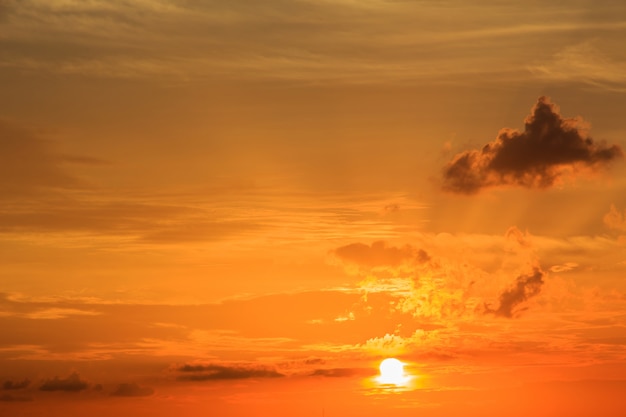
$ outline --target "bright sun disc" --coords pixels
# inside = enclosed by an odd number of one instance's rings
[[[379,366],[380,372],[379,382],[386,384],[391,384],[400,385],[404,383],[407,378],[404,371],[404,363],[394,358],[387,358],[382,361]]]

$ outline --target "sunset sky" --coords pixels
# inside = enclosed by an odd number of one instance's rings
[[[0,416],[228,416],[323,417],[428,416],[625,416],[626,407],[626,1],[593,0],[0,0]],[[384,383],[377,367],[388,356],[404,362],[405,383]]]

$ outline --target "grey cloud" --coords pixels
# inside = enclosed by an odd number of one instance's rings
[[[350,377],[352,376],[370,374],[372,371],[359,368],[325,368],[323,369],[317,369],[312,372],[310,376],[335,377]]]
[[[3,389],[6,390],[16,390],[23,389],[29,386],[31,380],[25,379],[22,381],[16,381],[16,382],[9,380],[5,381],[3,385]]]
[[[149,396],[153,394],[154,390],[148,387],[142,387],[134,383],[123,383],[119,384],[115,391],[111,394],[112,396],[127,397],[136,397]]]
[[[80,376],[75,372],[65,378],[60,378],[57,376],[51,379],[45,380],[43,384],[38,388],[42,391],[57,391],[76,392],[84,390],[88,387],[88,383],[80,379]]]
[[[587,136],[582,120],[575,118],[562,118],[557,107],[546,97],[540,97],[525,121],[524,132],[510,129],[502,129],[495,141],[487,144],[480,150],[469,150],[456,155],[445,167],[443,173],[443,189],[450,192],[464,194],[474,194],[485,188],[500,186],[517,186],[529,188],[548,188],[568,174],[580,174],[581,169],[597,170],[623,155],[622,149],[617,145],[610,146],[596,142]]]
[[[387,266],[394,267],[411,262],[423,263],[429,260],[429,255],[423,250],[415,248],[409,245],[398,247],[388,246],[384,241],[377,241],[369,245],[361,243],[355,243],[337,248],[333,252],[338,258],[345,262],[373,268]]]
[[[284,375],[271,368],[263,367],[255,365],[219,365],[215,364],[201,365],[194,365],[186,364],[177,369],[184,375],[179,377],[180,380],[195,381],[225,380],[259,378],[272,378],[283,377]]]
[[[513,286],[501,293],[499,299],[499,306],[495,309],[485,306],[487,312],[497,316],[510,318],[519,313],[521,305],[530,298],[537,296],[540,292],[544,283],[544,273],[539,267],[535,267],[532,273],[518,276]]]

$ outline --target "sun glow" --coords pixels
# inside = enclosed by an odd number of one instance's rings
[[[405,364],[397,359],[393,358],[387,358],[382,361],[379,366],[380,374],[377,381],[383,384],[404,385],[409,379],[404,370]]]

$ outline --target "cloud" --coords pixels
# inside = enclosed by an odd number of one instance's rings
[[[580,118],[562,118],[556,105],[552,103],[548,97],[540,97],[525,121],[524,131],[502,129],[495,141],[487,144],[480,150],[469,150],[456,155],[445,167],[443,173],[443,189],[450,192],[464,194],[474,194],[486,188],[501,186],[519,186],[529,188],[549,188],[567,176],[579,174],[584,170],[597,170],[623,155],[622,149],[617,145],[608,146],[602,143],[595,143],[592,138],[588,137],[584,123]]]
[[[604,223],[608,228],[619,231],[626,232],[626,210],[623,212],[617,209],[615,205],[612,204],[609,211],[603,218]]]
[[[579,264],[575,262],[567,262],[561,265],[554,265],[549,268],[550,272],[553,272],[558,273],[571,271],[579,267]]]
[[[27,396],[17,396],[9,394],[5,394],[0,396],[0,402],[25,402],[32,401],[32,398]]]
[[[528,249],[532,248],[532,244],[530,240],[530,235],[528,231],[524,232],[520,231],[516,226],[512,226],[506,231],[505,236],[505,241],[507,244],[504,248],[511,250],[511,243],[515,244],[518,247]]]
[[[21,127],[0,119],[0,195],[19,195],[46,188],[72,188],[79,185],[80,181],[62,168],[63,157],[55,154],[51,142],[42,138],[35,132]]]
[[[539,294],[544,283],[543,279],[545,274],[539,267],[535,267],[532,273],[525,275],[520,275],[516,280],[514,285],[500,294],[498,308],[492,309],[486,305],[486,312],[491,313],[497,316],[511,318],[519,312],[519,306],[529,299]]]
[[[66,318],[72,316],[93,316],[102,314],[102,313],[93,311],[83,310],[71,308],[49,308],[24,314],[23,316],[27,318],[34,319],[45,319],[43,320],[61,319]]]
[[[596,41],[584,41],[586,42],[568,46],[553,56],[552,61],[529,67],[534,76],[552,81],[583,83],[605,90],[622,92],[626,92],[626,60],[615,60],[610,56],[603,53],[596,45]]]
[[[14,9],[20,10],[6,20],[8,26],[3,40],[3,65],[17,71],[103,77],[162,77],[195,80],[211,76],[234,78],[307,80],[354,83],[443,78],[448,75],[478,76],[489,80],[528,77],[526,69],[515,62],[532,62],[538,55],[538,48],[510,48],[512,38],[543,39],[548,35],[553,42],[559,33],[574,34],[623,30],[623,22],[596,21],[582,5],[567,4],[571,13],[565,14],[543,8],[538,10],[520,5],[488,3],[493,13],[482,13],[486,2],[452,2],[463,7],[445,7],[445,14],[439,1],[298,1],[270,0],[258,3],[245,0],[222,2],[162,1],[15,1],[8,1],[12,6],[0,6],[0,20]],[[43,37],[55,40],[56,48],[51,48],[39,40]],[[621,16],[621,6],[614,6],[613,16]],[[583,14],[588,17],[583,23],[578,17]],[[480,17],[469,22],[467,16]],[[181,42],[190,46],[181,50]],[[215,36],[206,37],[207,30]]]
[[[398,247],[389,246],[383,241],[376,241],[370,245],[359,243],[355,243],[337,248],[332,253],[345,263],[373,268],[380,267],[397,267],[409,263],[422,263],[429,260],[429,255],[423,250],[415,248],[409,245]]]
[[[23,389],[29,386],[31,380],[25,379],[23,381],[19,381],[15,382],[10,380],[5,381],[3,385],[3,389],[6,390],[16,390]]]
[[[181,380],[196,381],[223,380],[259,378],[273,378],[285,376],[273,369],[254,365],[218,365],[214,364],[202,365],[197,365],[185,364],[176,370],[184,374],[178,378]]]
[[[410,341],[401,336],[394,334],[388,334],[388,333],[381,337],[376,337],[368,339],[364,345],[364,347],[367,351],[384,356],[391,356],[403,353],[407,350]]]
[[[364,375],[371,374],[371,370],[367,369],[357,368],[327,368],[323,369],[317,369],[312,372],[310,376],[335,377],[348,377],[360,375]]]
[[[56,391],[77,392],[85,389],[88,387],[88,383],[80,379],[80,376],[75,372],[65,378],[60,378],[56,376],[52,379],[45,380],[39,389],[42,391]]]
[[[141,387],[134,383],[123,383],[118,385],[117,389],[111,393],[112,396],[129,397],[136,397],[149,396],[153,394],[154,390],[148,387]]]

